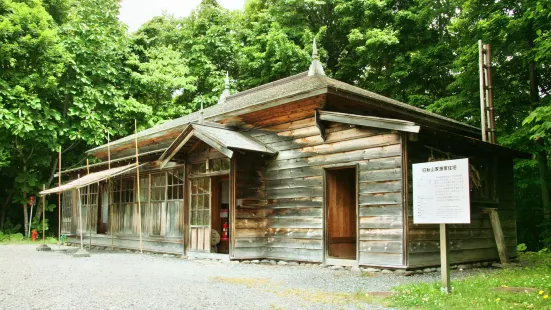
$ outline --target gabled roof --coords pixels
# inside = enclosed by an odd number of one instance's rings
[[[161,168],[193,137],[195,137],[211,146],[223,154],[230,158],[233,156],[233,150],[243,150],[271,154],[276,154],[277,152],[246,135],[241,133],[216,126],[212,126],[200,124],[191,124],[186,126],[182,132],[160,157],[157,161],[160,165]]]
[[[317,74],[309,77],[307,71],[299,74],[228,96],[224,102],[210,107],[203,110],[205,120],[216,121],[227,117],[234,116],[268,108],[289,102],[322,94],[332,93],[352,95],[359,98],[364,98],[376,103],[383,108],[424,121],[429,124],[438,123],[449,127],[449,131],[467,134],[471,136],[478,135],[480,131],[475,127],[442,116],[374,93],[328,77],[324,75]],[[138,133],[138,141],[161,132],[171,130],[182,130],[188,124],[199,121],[199,111],[164,123]],[[111,142],[111,147],[133,143],[134,134]],[[106,151],[108,146],[104,145],[87,151],[88,155]],[[424,124],[416,120],[420,125]]]

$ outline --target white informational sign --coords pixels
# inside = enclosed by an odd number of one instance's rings
[[[469,179],[469,166],[468,159],[463,159],[413,164],[413,212],[415,224],[466,224],[470,223],[470,202]]]

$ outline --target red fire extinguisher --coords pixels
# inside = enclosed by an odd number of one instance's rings
[[[37,240],[38,232],[36,230],[32,230],[32,235],[31,233],[32,239],[32,241],[36,241]]]
[[[228,234],[228,223],[226,222],[225,221],[222,227],[222,235],[221,240],[227,240],[229,239]]]

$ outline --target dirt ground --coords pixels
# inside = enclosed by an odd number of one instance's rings
[[[90,258],[75,258],[70,255],[77,249],[63,246],[62,251],[36,252],[36,245],[0,245],[0,309],[198,309],[384,309],[379,303],[371,301],[365,292],[384,292],[399,284],[410,282],[437,280],[438,275],[417,275],[408,277],[380,274],[361,274],[346,270],[332,270],[318,266],[282,266],[278,265],[233,263],[208,260],[190,260],[159,255],[92,250]],[[53,244],[52,249],[59,248]]]

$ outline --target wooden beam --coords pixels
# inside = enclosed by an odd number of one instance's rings
[[[162,169],[194,135],[194,130],[191,129],[191,127],[187,127],[166,150],[160,157],[158,161],[160,162],[159,168]]]
[[[484,212],[489,214],[491,224],[495,239],[501,263],[505,264],[509,263],[509,259],[506,246],[505,239],[501,225],[497,209],[495,208],[483,208]]]
[[[320,117],[320,111],[321,110],[317,109],[315,111],[315,122],[317,128],[318,128],[321,137],[324,142],[326,141],[325,126]]]
[[[320,116],[319,116],[321,120],[337,122],[362,126],[395,130],[406,132],[418,133],[421,127],[412,122],[402,120],[359,115],[353,114],[335,112],[327,111],[319,111]]]

